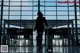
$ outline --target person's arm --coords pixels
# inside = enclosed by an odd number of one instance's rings
[[[48,27],[48,24],[44,16],[44,21],[46,26]]]

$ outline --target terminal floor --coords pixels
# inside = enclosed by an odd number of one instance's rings
[[[48,52],[45,48],[45,46],[43,46],[43,48],[42,52],[38,52],[37,49],[37,47],[35,46],[33,47],[9,47],[9,49],[8,53],[80,53],[80,47],[66,47],[68,46],[64,47],[61,46],[59,47],[60,46],[56,47],[57,46],[53,47],[53,51],[52,52]]]

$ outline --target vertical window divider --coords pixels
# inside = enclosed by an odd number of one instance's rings
[[[20,2],[20,30],[22,25],[21,26],[22,23],[22,19],[21,21],[22,15],[22,0]]]
[[[80,0],[79,1],[79,13],[80,11]],[[80,14],[79,15],[80,17]]]
[[[69,3],[67,3],[67,7],[68,13],[68,36],[70,35],[69,32],[70,28],[69,30],[69,23],[70,25],[69,18]],[[69,36],[68,39],[68,45],[71,43],[69,42],[70,40]],[[68,0],[68,1],[69,1],[70,0]]]
[[[46,53],[46,45],[47,47],[46,42],[46,36],[47,35],[43,34],[45,36],[44,40],[45,39],[44,43],[45,41],[45,53]],[[46,19],[45,15],[46,13],[45,6],[45,0],[44,1],[44,16]],[[44,31],[45,31],[45,30],[44,29]]]
[[[33,17],[34,19],[34,0],[32,0],[32,29],[34,33],[34,24],[33,21],[34,23]],[[34,39],[33,38],[33,36],[34,34],[32,34],[32,44]],[[34,46],[33,44],[32,46]],[[33,51],[31,52],[33,53]]]
[[[22,0],[20,0],[20,26],[19,26],[21,30],[21,25],[22,21],[21,23],[22,19],[21,21],[22,15]],[[20,41],[21,39],[21,35],[19,35],[19,42],[22,42]],[[21,46],[20,44],[19,46]]]
[[[3,10],[4,4],[4,0],[2,0],[1,3],[1,33],[0,37],[1,45],[4,44],[2,42],[3,40],[1,38],[1,34],[3,37]]]
[[[44,17],[45,15],[45,11],[46,13],[45,8],[45,0],[44,1]]]
[[[8,11],[8,29],[10,26],[9,20],[10,18],[10,0],[9,0],[9,4]]]
[[[10,20],[9,22],[10,18],[10,0],[7,2],[9,3],[8,10],[8,23],[7,24],[9,29],[10,27]],[[8,36],[5,37],[8,37],[9,42],[10,40],[9,41],[10,37],[9,34]],[[9,44],[8,40],[7,43]],[[12,40],[11,43],[12,45]],[[4,27],[6,28],[6,26]],[[8,29],[6,29],[6,30],[7,30]]]
[[[77,24],[77,7],[76,0],[74,0],[75,4],[74,2],[74,10],[75,14],[74,12],[75,16],[75,31],[76,35],[75,33],[76,41],[76,45],[77,47],[79,42],[78,37],[78,31],[77,27],[78,29]]]
[[[56,29],[58,25],[57,21],[58,19],[57,15],[58,17],[57,12],[58,12],[57,9],[58,5],[57,7],[57,0],[56,1]]]

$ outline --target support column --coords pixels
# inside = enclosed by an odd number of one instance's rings
[[[75,46],[75,41],[74,30],[74,25],[72,20],[72,29],[71,30],[72,34],[71,32],[72,39],[71,37],[72,42],[72,46]]]
[[[6,30],[5,26],[6,24],[4,19],[3,28],[3,36],[2,41],[3,39],[2,44],[5,45],[6,45],[6,35],[8,34],[5,34],[5,28]]]
[[[75,1],[74,4],[75,16],[75,30],[76,42],[76,46],[77,46],[79,42],[78,39],[78,35],[77,24],[77,10],[76,6],[77,8],[76,1],[77,0],[73,0]]]
[[[5,0],[2,0],[1,3],[1,34],[2,34],[2,26],[3,14],[3,1]],[[1,41],[2,41],[2,40],[1,39]],[[2,44],[2,43],[1,42],[1,44]],[[0,35],[0,36],[1,36],[1,35]]]

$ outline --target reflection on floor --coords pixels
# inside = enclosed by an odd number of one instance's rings
[[[66,47],[68,46],[64,47],[53,47],[53,51],[51,52],[52,51],[47,51],[43,45],[43,49],[42,52],[38,52],[37,49],[37,47],[35,46],[33,47],[9,47],[9,52],[7,53],[80,53],[80,47]]]
[[[43,46],[42,52],[37,51],[36,42],[36,38],[35,40],[36,36],[35,36],[33,40],[33,45],[35,46],[31,47],[33,46],[24,46],[29,43],[26,41],[26,43],[22,44],[23,42],[23,40],[19,40],[18,42],[20,42],[19,45],[20,46],[15,46],[15,45],[11,47],[9,47],[9,49],[8,53],[80,53],[80,47],[74,47],[68,46],[70,47],[66,46],[53,46],[52,49],[54,50],[50,51],[47,51],[46,47],[47,48],[45,45],[45,40],[43,38],[43,42],[41,43],[43,43],[42,48]],[[1,48],[0,51],[1,53]],[[25,42],[25,41],[24,40],[24,42]]]
[[[34,40],[33,44],[34,42],[33,46],[34,44],[33,48],[32,46],[20,46],[22,45],[18,46],[9,46],[9,50],[8,53],[80,53],[80,47],[74,47],[68,46],[70,47],[66,46],[53,46],[52,49],[54,50],[50,51],[47,51],[46,47],[47,48],[45,45],[45,42],[43,42],[42,48],[43,46],[42,52],[37,51],[36,42],[36,40]],[[1,53],[1,48],[0,51]]]

